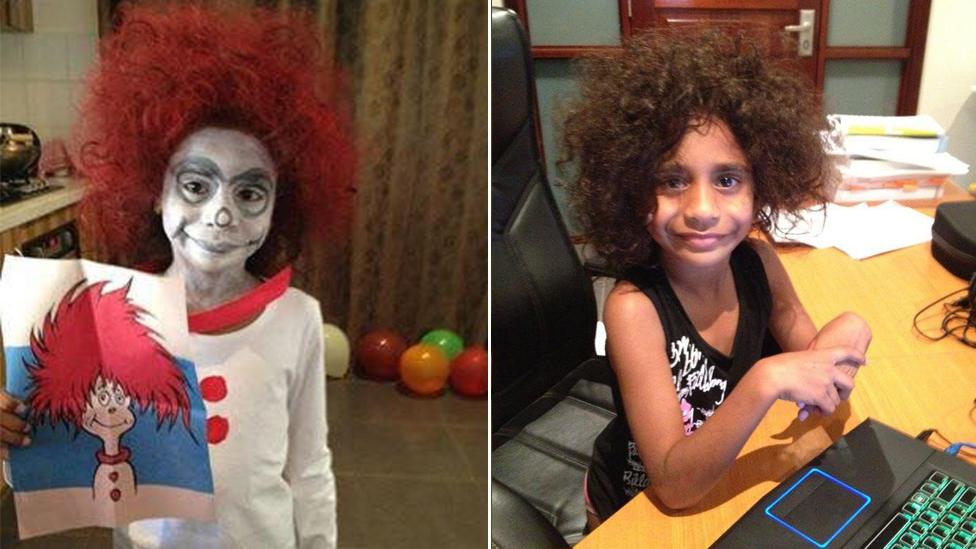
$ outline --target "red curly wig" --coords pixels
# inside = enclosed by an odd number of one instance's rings
[[[243,131],[261,140],[273,158],[279,177],[271,231],[262,248],[249,259],[247,267],[254,275],[269,276],[298,256],[304,242],[341,235],[347,220],[357,157],[345,117],[339,109],[340,79],[306,13],[289,12],[225,10],[193,4],[141,6],[125,5],[120,9],[117,30],[100,44],[100,60],[88,78],[88,93],[82,105],[76,139],[81,167],[91,182],[81,204],[81,224],[112,261],[128,266],[151,265],[164,268],[172,260],[171,249],[154,206],[160,195],[166,166],[178,145],[192,132],[211,125]]]
[[[80,428],[89,396],[94,390],[97,378],[116,383],[145,411],[152,405],[157,415],[157,427],[167,420],[172,424],[182,415],[184,425],[189,426],[189,400],[186,380],[172,355],[154,338],[155,333],[136,318],[146,312],[128,299],[129,285],[104,293],[106,282],[100,282],[84,287],[83,279],[68,291],[54,310],[47,314],[39,331],[31,333],[30,344],[35,363],[26,366],[33,385],[28,401],[33,414],[42,422],[46,419],[53,425],[61,421]],[[97,331],[99,338],[90,337]]]

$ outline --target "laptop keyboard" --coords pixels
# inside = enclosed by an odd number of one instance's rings
[[[976,547],[976,488],[937,470],[930,475],[862,549],[908,549],[913,548],[936,549],[942,548],[957,549],[967,549]]]

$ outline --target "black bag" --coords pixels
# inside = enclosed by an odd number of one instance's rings
[[[976,271],[976,201],[968,201],[944,203],[937,206],[934,224],[932,228],[932,254],[937,261],[953,274],[967,281],[971,279]]]

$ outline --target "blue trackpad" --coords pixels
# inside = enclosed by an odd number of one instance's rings
[[[816,546],[823,548],[830,544],[858,514],[862,512],[871,502],[870,496],[824,472],[817,468],[811,468],[808,472],[790,486],[774,501],[765,510],[765,514],[777,522]]]

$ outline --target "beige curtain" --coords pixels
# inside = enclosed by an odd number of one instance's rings
[[[316,250],[299,263],[295,283],[321,300],[326,320],[345,328],[351,341],[373,328],[394,328],[413,341],[429,328],[446,327],[459,332],[470,344],[487,342],[488,218],[487,185],[488,4],[482,0],[304,0],[281,0],[277,5],[314,5],[325,35],[329,37],[350,80],[355,126],[362,154],[351,239],[343,250]]]

